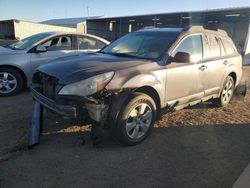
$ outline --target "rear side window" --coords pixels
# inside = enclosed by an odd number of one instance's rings
[[[222,38],[222,40],[226,53],[226,55],[231,55],[235,53],[235,50],[234,45],[232,41],[228,39]]]
[[[221,50],[220,46],[218,42],[218,40],[215,36],[211,35],[206,35],[206,41],[207,45],[206,52],[206,58],[210,58],[217,57],[221,56]]]
[[[218,42],[220,46],[221,56],[225,56],[226,54],[223,44],[221,38],[220,39],[219,37]]]
[[[94,38],[83,36],[77,36],[78,49],[81,50],[97,50],[103,48],[103,47],[107,45],[106,44]]]

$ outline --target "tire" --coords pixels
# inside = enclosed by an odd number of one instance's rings
[[[16,70],[12,68],[6,67],[0,67],[0,97],[4,97],[16,95],[17,94],[22,90],[24,82],[23,83],[23,79],[20,73]]]
[[[126,101],[117,118],[116,132],[118,140],[124,144],[132,146],[138,144],[144,140],[150,133],[153,126],[156,120],[156,105],[153,99],[149,96],[145,94],[141,93],[133,93],[133,94],[129,96],[128,100]]]
[[[230,76],[229,76],[225,79],[220,95],[221,96],[213,101],[213,102],[216,106],[221,107],[227,106],[229,104],[234,92],[235,84],[233,78]]]

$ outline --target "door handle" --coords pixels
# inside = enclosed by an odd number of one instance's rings
[[[199,70],[203,71],[207,69],[207,66],[205,65],[201,65],[199,68]]]
[[[229,62],[227,60],[223,62],[224,65],[228,65]]]

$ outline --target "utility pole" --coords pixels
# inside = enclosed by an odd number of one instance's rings
[[[87,6],[87,16],[89,19],[89,10],[90,10],[89,6]]]

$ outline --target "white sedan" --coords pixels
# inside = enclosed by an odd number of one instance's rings
[[[101,49],[109,43],[108,41],[102,38],[95,36],[87,34],[68,33],[60,32],[46,32],[44,33],[36,34],[22,40],[11,45],[4,47],[0,47],[0,96],[9,96],[14,95],[20,92],[23,87],[29,86],[31,82],[32,76],[37,67],[44,64],[48,63],[54,59],[72,55],[76,55],[83,52],[93,52],[97,51]]]

